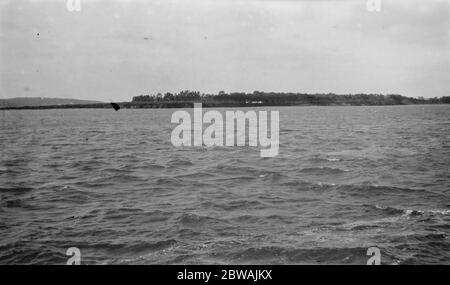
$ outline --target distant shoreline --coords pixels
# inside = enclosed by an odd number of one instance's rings
[[[193,108],[193,103],[202,103],[203,108],[231,108],[260,107],[275,107],[277,106],[282,107],[297,106],[301,107],[320,106],[324,107],[329,106],[347,107],[354,106],[354,107],[361,106],[396,106],[419,105],[442,105],[449,104],[448,102],[442,103],[443,102],[423,103],[397,104],[282,104],[284,103],[276,104],[254,103],[241,104],[230,102],[219,103],[215,102],[203,102],[199,101],[197,102],[157,102],[147,103],[139,102],[141,103],[131,102],[118,102],[119,106],[124,109],[161,109],[184,108]],[[0,110],[37,110],[60,109],[111,109],[112,107],[110,103],[100,103],[96,104],[78,104],[58,105],[36,106],[6,107],[0,107]]]
[[[195,91],[185,90],[178,93],[171,93],[134,96],[131,101],[120,102],[116,102],[121,108],[130,109],[157,109],[180,108],[193,108],[193,103],[202,103],[203,107],[210,108],[257,107],[284,106],[378,106],[401,105],[444,104],[450,104],[450,96],[446,96],[439,98],[413,98],[404,96],[397,94],[343,94],[339,95],[334,93],[322,94],[269,92],[254,91],[253,93],[233,92],[235,93],[226,93],[222,91],[217,94],[206,94]],[[49,104],[28,104],[22,101],[20,105],[0,105],[0,109],[6,110],[41,109],[85,109],[92,108],[99,109],[112,108],[111,103],[93,101],[89,102],[77,100],[74,102],[63,102],[64,99],[50,98],[42,98],[46,101],[51,100]],[[27,98],[32,102],[35,98]],[[3,101],[14,100],[12,99],[6,99]],[[58,104],[52,104],[52,102],[58,102]]]

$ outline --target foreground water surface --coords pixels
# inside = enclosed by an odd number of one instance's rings
[[[79,247],[83,264],[255,264],[365,264],[367,247],[376,246],[381,249],[381,262],[387,264],[419,264],[450,263],[450,105],[426,105],[420,106],[337,107],[267,107],[259,110],[278,110],[280,114],[280,153],[275,158],[261,158],[259,147],[174,148],[169,138],[175,125],[169,122],[175,109],[114,110],[92,109],[28,110],[1,111],[0,218],[0,264],[65,264],[67,247]]]

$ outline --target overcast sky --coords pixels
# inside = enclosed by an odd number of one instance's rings
[[[68,12],[65,0],[0,0],[0,87],[1,97],[51,97],[127,101],[136,95],[163,92],[176,92],[186,89],[204,92],[233,91],[327,92],[342,93],[395,93],[417,97],[450,96],[450,0],[381,0],[381,12],[368,12],[365,0],[306,1],[236,0],[166,0],[162,1],[128,0],[81,0],[81,12]]]

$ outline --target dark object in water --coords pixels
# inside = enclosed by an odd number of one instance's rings
[[[120,106],[116,103],[111,102],[110,104],[111,104],[115,111],[118,111],[120,108]]]

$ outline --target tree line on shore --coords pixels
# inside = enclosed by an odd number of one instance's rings
[[[217,94],[207,94],[196,91],[185,90],[178,93],[170,93],[150,95],[141,95],[133,97],[131,102],[118,102],[121,108],[192,108],[194,102],[201,102],[204,107],[235,107],[268,106],[297,106],[301,105],[308,106],[314,105],[323,106],[365,106],[388,105],[432,104],[450,104],[450,96],[427,98],[413,98],[395,94],[381,95],[383,94],[344,94],[340,95],[332,93],[324,94],[291,93],[271,92],[265,92],[255,91],[251,93],[238,92],[228,93],[222,91]],[[82,102],[73,104],[41,105],[7,106],[0,106],[0,109],[41,109],[96,108],[111,108],[111,104],[102,102],[94,103],[86,103]]]
[[[339,95],[334,93],[322,94],[291,93],[277,92],[267,92],[255,91],[252,93],[236,92],[228,93],[221,91],[217,94],[207,94],[196,91],[185,90],[178,93],[159,93],[151,95],[141,95],[133,97],[131,103],[155,103],[196,102],[201,102],[207,105],[212,106],[228,105],[233,106],[258,105],[354,105],[397,105],[420,104],[446,104],[450,103],[450,96],[427,98],[420,97],[418,98],[407,97],[397,94],[343,94]]]

